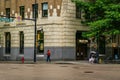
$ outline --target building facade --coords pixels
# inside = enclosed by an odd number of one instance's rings
[[[71,0],[36,0],[37,4],[35,4],[35,0],[0,0],[0,16],[1,14],[0,21],[0,35],[1,33],[0,40],[0,55],[1,59],[8,60],[20,60],[24,55],[25,60],[33,60],[34,56],[34,33],[35,23],[33,20],[35,17],[35,12],[36,10],[37,24],[36,44],[37,50],[37,55],[36,53],[37,60],[44,60],[46,57],[46,53],[48,49],[51,50],[51,59],[56,60],[67,60],[86,59],[87,57],[87,50],[88,44],[87,46],[88,40],[81,37],[83,31],[88,31],[88,27],[84,26],[80,24],[81,18],[81,14],[80,9],[76,7],[75,3],[71,2]]]

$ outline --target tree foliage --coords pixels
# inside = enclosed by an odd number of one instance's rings
[[[82,0],[71,0],[75,2],[77,6],[81,7],[82,11],[83,9],[85,13],[84,17],[85,19],[84,23],[89,26],[90,26],[90,30],[89,32],[84,34],[85,36],[89,37],[101,35],[104,36],[109,35],[113,35],[120,34],[120,0],[91,0],[90,2],[90,0],[86,2]]]

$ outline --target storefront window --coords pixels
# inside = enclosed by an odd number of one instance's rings
[[[39,54],[43,54],[44,50],[44,32],[42,30],[38,30],[37,33],[37,46],[36,44],[37,48],[37,53]]]

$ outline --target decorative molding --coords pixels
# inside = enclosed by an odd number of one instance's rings
[[[30,8],[28,8],[28,12],[30,12]]]
[[[12,14],[16,13],[14,12],[16,11],[12,10]]]
[[[1,15],[3,15],[3,12],[1,12]]]
[[[57,5],[57,9],[60,9],[60,5]]]
[[[50,5],[50,9],[53,9],[53,7],[54,6]]]

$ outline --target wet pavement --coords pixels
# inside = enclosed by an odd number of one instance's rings
[[[54,62],[50,63],[42,62],[44,63],[28,64],[21,64],[9,63],[11,64],[5,63],[0,63],[0,80],[120,80],[120,64],[92,64],[84,62]]]

